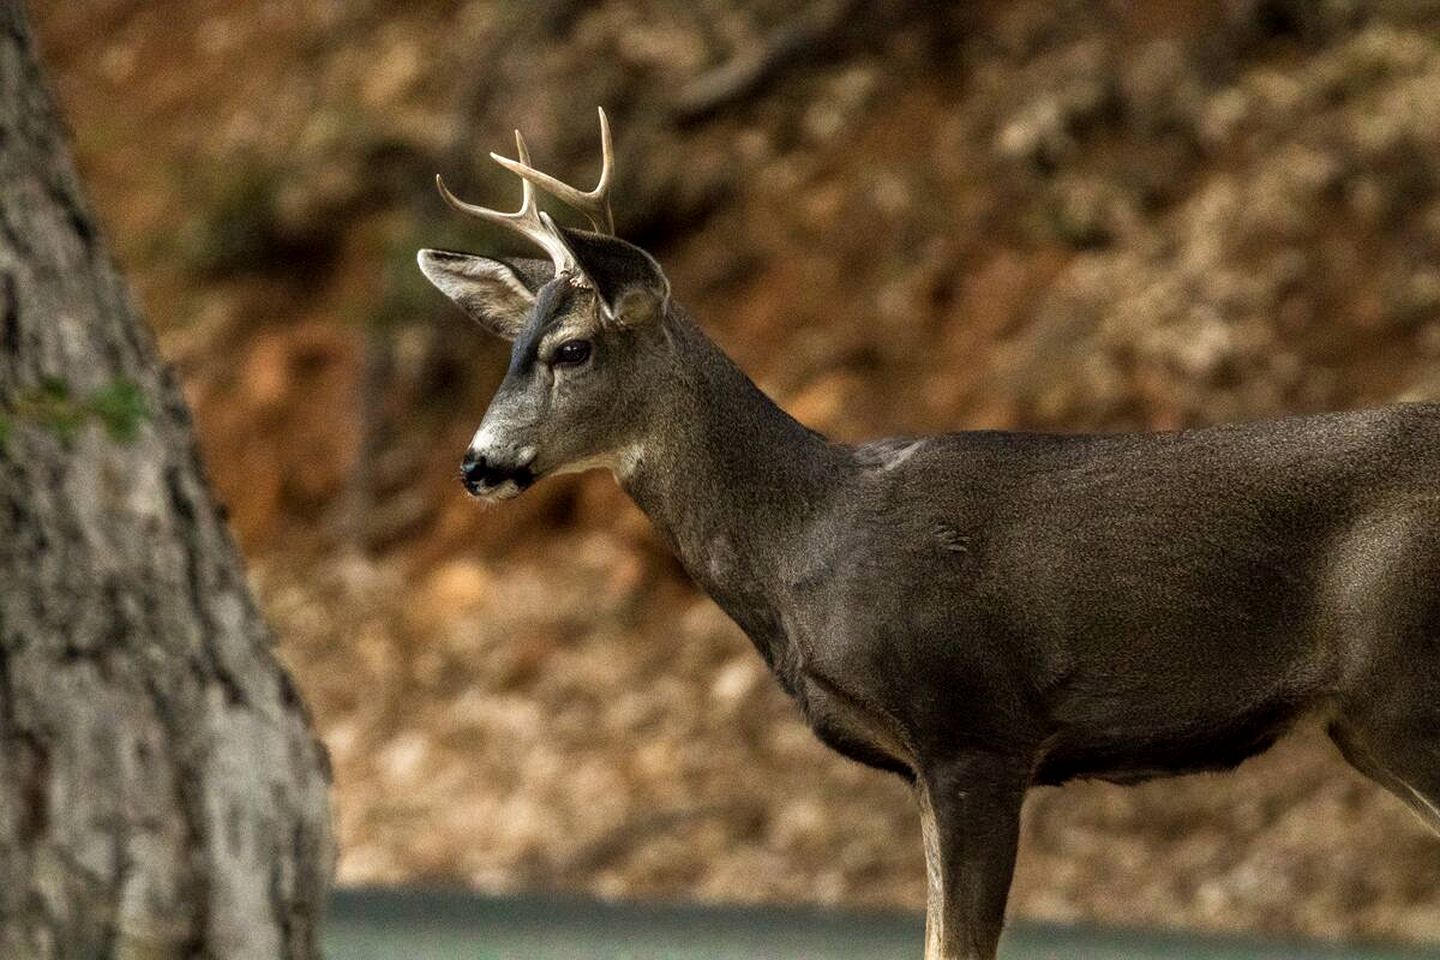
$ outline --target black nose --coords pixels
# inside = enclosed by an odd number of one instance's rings
[[[460,472],[462,483],[470,494],[478,495],[485,489],[498,487],[509,481],[513,482],[521,489],[528,487],[534,480],[534,475],[528,465],[521,467],[503,465],[487,461],[485,457],[468,450],[461,462]]]
[[[478,455],[473,451],[467,450],[460,467],[461,482],[470,494],[478,494],[487,481],[490,471],[483,456]]]

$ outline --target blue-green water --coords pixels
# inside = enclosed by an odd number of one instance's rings
[[[918,916],[898,913],[853,914],[795,908],[705,907],[689,905],[618,904],[550,897],[493,898],[452,891],[350,890],[335,894],[326,939],[329,960],[805,960],[920,960],[923,922]],[[1342,960],[1440,960],[1440,951],[1356,946],[1342,947],[1012,924],[1002,945],[1001,960]]]

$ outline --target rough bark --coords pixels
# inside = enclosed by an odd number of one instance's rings
[[[272,640],[248,593],[240,559],[203,481],[188,413],[102,244],[68,156],[64,130],[42,78],[20,0],[0,0],[0,958],[313,957],[332,863],[327,765],[296,692],[272,651]],[[137,419],[126,414],[136,396],[145,410]]]

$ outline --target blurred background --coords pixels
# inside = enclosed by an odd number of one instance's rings
[[[516,502],[483,511],[461,493],[455,467],[504,369],[505,346],[466,322],[414,268],[418,246],[526,252],[445,210],[432,188],[438,171],[468,200],[507,208],[519,197],[515,181],[483,158],[523,127],[539,165],[584,185],[598,172],[597,102],[609,111],[618,139],[618,231],[662,260],[681,300],[762,387],[805,423],[844,439],[964,428],[1157,429],[1440,396],[1440,2],[1423,0],[1014,0],[937,4],[912,0],[614,0],[607,2],[52,0],[32,4],[41,46],[99,216],[195,412],[209,473],[249,561],[255,587],[334,759],[341,884],[459,884],[485,891],[921,909],[925,879],[917,820],[900,781],[843,761],[816,743],[737,628],[693,588],[607,474],[547,481]],[[1440,941],[1440,844],[1397,802],[1346,768],[1322,738],[1302,735],[1228,777],[1034,791],[1028,805],[1011,917],[1288,935]]]

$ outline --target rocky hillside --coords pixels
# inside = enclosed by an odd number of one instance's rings
[[[413,269],[419,245],[502,250],[510,242],[447,215],[430,186],[438,170],[465,196],[504,206],[517,188],[482,158],[521,124],[540,163],[585,182],[597,168],[594,104],[604,103],[618,132],[620,232],[663,260],[679,296],[766,389],[805,422],[844,438],[986,426],[1074,429],[1164,428],[1440,394],[1440,5],[1428,0],[1022,0],[936,5],[912,1],[490,2],[227,4],[206,0],[69,0],[34,10],[97,208],[196,410],[210,470],[336,765],[343,882],[466,882],[488,890],[546,887],[619,895],[920,907],[924,890],[918,828],[902,785],[833,757],[812,740],[735,627],[691,588],[608,476],[548,481],[513,504],[482,512],[458,492],[454,467],[503,369],[504,348],[465,323]],[[1224,778],[1190,778],[1127,790],[1088,783],[1032,795],[1012,913],[1048,919],[1440,941],[1440,843],[1310,734]]]

